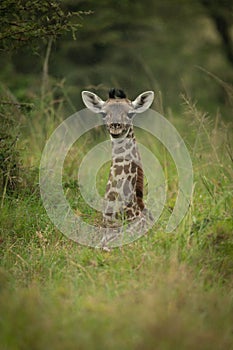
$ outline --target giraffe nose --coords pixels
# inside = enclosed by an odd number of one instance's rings
[[[119,123],[112,123],[111,126],[116,129],[119,129],[121,126],[121,124]]]

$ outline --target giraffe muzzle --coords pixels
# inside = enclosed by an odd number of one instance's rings
[[[119,137],[126,132],[126,130],[125,126],[119,123],[111,123],[109,126],[109,131],[112,137],[116,138]]]

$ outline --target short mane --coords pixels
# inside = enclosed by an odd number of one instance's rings
[[[120,89],[118,89],[112,88],[111,90],[110,88],[109,94],[109,98],[112,99],[117,99],[115,98],[121,99],[125,99],[126,97],[126,95],[124,91]]]

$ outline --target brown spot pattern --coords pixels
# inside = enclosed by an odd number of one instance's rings
[[[131,173],[136,173],[137,169],[137,165],[133,162],[131,164]]]
[[[127,180],[124,184],[123,188],[123,192],[126,197],[130,192],[130,186],[128,181]]]
[[[115,159],[116,164],[117,163],[121,162],[121,164],[124,160],[124,158],[123,157],[119,157]]]
[[[130,167],[130,164],[126,165],[124,165],[124,170],[125,174],[128,174],[130,170],[129,171]]]
[[[113,191],[112,191],[108,193],[107,197],[109,200],[110,201],[115,201],[117,199],[118,195],[118,193]]]
[[[125,151],[123,147],[120,147],[116,149],[115,152],[117,154],[123,153]]]
[[[136,187],[136,191],[137,203],[141,211],[142,210],[143,210],[145,206],[143,202],[143,171],[141,167],[139,165],[138,167],[137,176]]]
[[[116,166],[115,164],[115,175],[120,175],[121,174],[123,170],[123,166]]]

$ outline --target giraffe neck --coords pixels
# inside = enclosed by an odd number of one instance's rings
[[[140,161],[140,158],[136,143],[136,141],[133,130],[133,126],[132,128],[131,126],[127,135],[128,136],[123,139],[113,139],[112,137],[112,163],[117,163],[123,165],[128,161]]]
[[[107,210],[107,216],[114,219],[116,218],[118,212],[124,212],[126,218],[131,220],[139,216],[144,207],[143,198],[143,174],[140,157],[137,146],[133,130],[131,126],[128,133],[124,139],[112,139],[112,162],[105,197],[109,202]],[[117,207],[117,202],[120,203]]]

